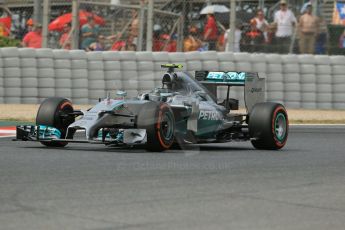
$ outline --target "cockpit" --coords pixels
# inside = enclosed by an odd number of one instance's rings
[[[142,100],[148,100],[168,102],[173,100],[174,97],[181,98],[181,97],[196,98],[200,101],[205,101],[214,102],[213,98],[209,96],[208,90],[203,86],[192,78],[186,73],[182,72],[176,72],[168,73],[163,74],[162,82],[162,86],[160,88],[156,88],[149,93],[145,93],[138,97]]]
[[[208,90],[203,86],[199,83],[190,77],[187,73],[182,72],[178,72],[176,73],[165,73],[162,79],[162,88],[161,88],[164,92],[165,93],[169,92],[175,94],[192,97],[201,97],[201,100],[211,101],[215,101],[209,96]]]

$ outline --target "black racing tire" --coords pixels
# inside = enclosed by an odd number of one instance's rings
[[[56,97],[52,97],[44,100],[41,104],[37,113],[36,120],[36,125],[43,125],[53,127],[59,129],[62,137],[65,137],[67,130],[68,126],[75,121],[74,116],[69,116],[63,117],[60,115],[71,113],[74,111],[71,101],[65,98]],[[63,147],[67,145],[67,142],[41,142],[41,144],[50,147]]]
[[[289,126],[288,116],[285,107],[278,103],[265,102],[267,103],[260,103],[255,105],[252,110],[249,116],[249,134],[252,139],[251,143],[256,149],[275,150],[280,149],[285,146],[288,138]]]
[[[145,103],[139,113],[137,119],[137,127],[142,129],[146,129],[147,135],[147,141],[146,148],[148,151],[159,152],[164,151],[171,148],[174,141],[175,126],[175,122],[174,115],[169,105],[165,103],[159,102],[154,102],[150,101],[152,102]]]

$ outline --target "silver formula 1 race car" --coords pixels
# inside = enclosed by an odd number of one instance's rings
[[[235,141],[250,141],[255,148],[275,150],[280,149],[285,145],[288,137],[288,117],[284,106],[278,103],[265,102],[265,80],[260,78],[257,73],[222,71],[220,72],[196,71],[194,78],[185,72],[174,71],[183,66],[174,64],[161,65],[169,70],[162,76],[162,88],[154,88],[151,92],[143,93],[132,99],[126,99],[126,91],[118,91],[116,99],[111,99],[109,95],[87,111],[75,110],[70,100],[58,97],[50,98],[43,101],[38,110],[35,126],[18,126],[16,139],[26,141],[37,141],[48,147],[63,147],[70,143],[98,143],[110,146],[126,146],[143,145],[148,151],[163,151],[171,148],[174,143],[180,145],[202,143],[221,143]],[[235,113],[239,106],[239,101],[229,97],[232,87],[244,87],[245,113]],[[217,92],[219,87],[227,87],[227,95],[224,101],[218,103]],[[77,132],[84,134],[82,138],[78,137]]]

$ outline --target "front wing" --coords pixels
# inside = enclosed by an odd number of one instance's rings
[[[28,126],[25,125],[21,126],[16,126],[16,137],[15,141],[27,141],[46,142],[50,142],[65,143],[63,142],[72,143],[87,143],[94,144],[117,145],[130,145],[130,146],[143,144],[147,144],[147,134],[145,129],[124,129],[120,130],[116,136],[110,136],[107,129],[101,129],[99,133],[98,132],[98,137],[90,140],[84,139],[65,139],[58,135],[60,132],[56,129],[52,127],[40,126]],[[79,137],[81,135],[75,134]]]

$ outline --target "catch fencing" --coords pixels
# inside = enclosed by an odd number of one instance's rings
[[[92,104],[105,97],[108,91],[114,97],[117,90],[126,90],[129,97],[134,97],[139,93],[151,90],[155,87],[161,86],[161,77],[164,72],[159,65],[167,63],[180,63],[184,65],[183,70],[193,74],[195,70],[232,71],[247,71],[258,72],[260,76],[266,78],[266,96],[268,101],[278,101],[283,103],[289,108],[322,109],[345,109],[345,56],[256,54],[223,52],[219,53],[213,51],[205,52],[168,53],[164,52],[133,52],[129,51],[113,52],[109,51],[99,52],[85,52],[81,50],[68,51],[64,50],[17,48],[1,48],[0,53],[0,103],[13,103],[36,104],[48,97],[58,96],[70,98],[75,104]],[[243,88],[233,87],[230,96],[244,100]],[[219,93],[222,99],[226,94],[223,88]]]
[[[306,45],[302,38],[303,34],[296,26],[292,28],[293,32],[289,39],[277,39],[276,34],[279,24],[274,19],[274,15],[281,7],[278,0],[142,0],[72,0],[68,1],[58,0],[9,0],[0,5],[8,7],[12,12],[12,25],[10,37],[18,39],[12,42],[19,42],[30,28],[27,23],[32,19],[43,24],[43,47],[55,48],[62,48],[67,43],[61,42],[60,38],[65,32],[63,28],[48,29],[48,25],[60,16],[72,13],[74,18],[78,18],[78,12],[87,12],[88,16],[93,15],[102,19],[104,23],[100,23],[100,32],[93,34],[94,38],[92,43],[96,43],[96,49],[109,50],[166,51],[181,51],[186,50],[189,36],[193,36],[194,41],[198,39],[197,50],[237,51],[237,45],[240,52],[289,53],[302,53],[311,52],[317,54],[340,55],[345,53],[345,24],[341,17],[345,4],[345,0],[287,0],[287,5],[298,21],[305,11],[307,2],[311,2],[313,7],[313,15],[317,16],[318,20],[313,36],[315,40],[315,46],[312,51],[303,49]],[[214,15],[217,22],[217,40],[205,38],[205,29],[208,19],[204,11],[205,7],[215,5],[225,7],[225,11],[220,12],[215,10]],[[83,35],[78,24],[85,24],[85,16],[83,20],[67,21],[72,24],[73,31],[69,36],[73,49],[86,48],[81,46]],[[231,27],[236,31],[234,36],[226,30]],[[0,10],[0,18],[7,16]],[[261,15],[268,22],[262,24]],[[0,46],[12,46],[5,43]],[[98,35],[104,36],[98,39]],[[281,45],[286,47],[282,50]],[[260,29],[259,33],[255,28]],[[211,46],[216,41],[216,45]]]

